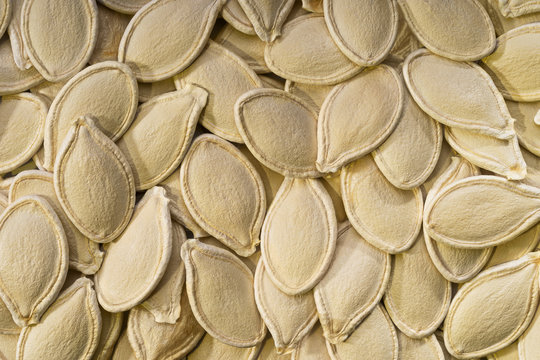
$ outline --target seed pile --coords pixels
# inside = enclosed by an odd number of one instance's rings
[[[0,358],[23,360],[362,360],[540,359],[540,48],[540,0],[96,0],[0,0]]]

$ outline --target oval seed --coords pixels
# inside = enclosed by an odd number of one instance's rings
[[[440,0],[397,0],[406,19],[411,29],[422,44],[432,52],[450,59],[461,61],[471,61],[478,60],[492,52],[496,45],[495,32],[493,26],[487,13],[477,0],[460,0],[450,3]]]
[[[150,82],[162,80],[173,76],[185,69],[199,56],[208,40],[218,14],[226,0],[206,0],[194,1],[172,0],[159,1],[155,0],[145,5],[131,20],[124,33],[119,47],[118,60],[129,65],[139,81]]]
[[[468,280],[473,277],[485,266],[493,251],[491,247],[483,249],[466,249],[454,247],[447,244],[435,241],[429,237],[425,227],[424,228],[424,238],[427,249],[433,263],[441,274],[449,281],[456,283],[461,283]],[[481,175],[478,168],[462,158],[453,157],[450,165],[446,171],[439,177],[426,197],[426,204],[432,200],[439,192],[443,187],[458,180],[472,176]]]
[[[73,120],[80,116],[90,115],[94,118],[99,129],[114,141],[121,137],[131,124],[137,109],[138,93],[137,84],[132,72],[126,65],[116,62],[103,62],[89,67],[79,73],[67,82],[56,96],[47,115],[44,144],[45,152],[44,166],[52,171],[57,154],[72,124]]]
[[[95,47],[88,62],[92,65],[100,62],[109,61],[116,61],[118,57],[118,48],[124,32],[131,18],[132,17],[116,12],[98,3],[98,33]]]
[[[261,246],[262,257],[269,276],[277,287],[287,294],[294,295],[305,293],[314,287],[323,277],[330,265],[335,251],[337,232],[336,218],[331,199],[319,180],[286,178],[268,211],[261,234],[262,241]]]
[[[193,312],[198,321],[211,336],[231,346],[244,347],[251,347],[261,342],[266,334],[266,329],[257,309],[254,297],[253,282],[253,275],[247,266],[230,252],[210,245],[206,245],[195,239],[186,241],[182,247],[182,258],[186,267],[186,289]],[[228,309],[224,313],[222,309]],[[219,297],[214,296],[221,293]]]
[[[497,87],[505,98],[520,101],[536,101],[540,100],[540,66],[536,60],[540,55],[540,51],[536,45],[540,42],[540,24],[533,23],[516,28],[500,36],[497,40],[497,48],[493,53],[482,60],[485,65],[484,67],[491,76]]]
[[[235,360],[250,360],[261,359],[257,356],[260,349],[260,345],[252,347],[244,348],[237,347],[225,344],[218,340],[207,334],[192,352],[188,355],[186,360],[205,360],[212,359]]]
[[[138,204],[128,226],[123,233],[106,247],[106,254],[102,265],[94,279],[100,305],[106,310],[112,312],[126,311],[139,304],[152,293],[164,275],[171,255],[172,239],[171,221],[168,205],[169,201],[165,196],[165,192],[162,188],[156,187],[146,192],[144,197]],[[134,262],[133,259],[140,259]]]
[[[22,34],[25,50],[32,63],[45,79],[54,82],[70,78],[83,68],[88,61],[96,44],[98,25],[97,4],[92,0],[64,0],[52,2],[45,0],[24,0],[21,16],[21,24]]]
[[[303,340],[299,345],[298,349],[292,354],[291,360],[331,360],[323,334],[322,328],[318,323],[311,331]]]
[[[133,211],[135,200],[135,188],[132,172],[124,156],[115,144],[96,127],[92,119],[84,116],[76,120],[69,131],[58,153],[54,169],[54,183],[57,196],[66,214],[73,224],[86,236],[95,242],[109,242],[116,238],[126,228]]]
[[[276,74],[288,80],[309,84],[328,85],[336,84],[346,80],[359,73],[363,68],[350,61],[339,49],[333,41],[324,21],[323,15],[305,15],[297,18],[287,23],[283,28],[282,36],[273,42],[268,44],[265,51],[265,61],[270,70]],[[307,62],[311,66],[304,66]]]
[[[247,17],[253,25],[253,29],[260,39],[266,42],[273,42],[277,37],[281,35],[281,29],[293,7],[295,0],[261,0],[257,1],[249,0],[238,0]]]
[[[12,52],[12,46],[9,39],[5,36],[0,39],[0,95],[5,95],[19,93],[39,84],[44,81],[43,77],[41,75],[34,67],[27,70],[20,70],[16,65]]]
[[[317,142],[316,138],[317,126],[316,113],[309,105],[299,98],[284,91],[275,89],[255,89],[244,94],[236,102],[235,109],[236,125],[247,147],[260,162],[269,168],[285,176],[302,177],[317,177],[321,175],[315,165],[317,153]]]
[[[398,14],[396,5],[393,0],[387,0],[374,2],[364,1],[347,1],[325,0],[323,3],[325,20],[333,40],[339,48],[350,60],[359,65],[366,66],[373,66],[383,61],[390,51],[396,38],[398,26]]]
[[[248,256],[254,253],[256,245],[260,242],[258,237],[266,209],[264,187],[262,181],[254,168],[244,156],[233,145],[213,135],[201,135],[193,143],[182,164],[180,174],[182,194],[190,213],[201,227],[213,236],[242,256]],[[242,192],[237,191],[238,184],[242,184]]]
[[[97,0],[106,6],[111,9],[117,12],[127,14],[135,14],[138,10],[151,1],[152,0]]]
[[[442,188],[435,198],[427,204],[425,211],[424,224],[429,235],[435,240],[444,242],[450,245],[466,248],[485,248],[503,243],[514,238],[537,223],[539,218],[537,209],[540,203],[540,190],[531,186],[515,183],[496,176],[474,176],[456,182]]]
[[[11,18],[9,23],[8,32],[14,61],[17,68],[22,71],[33,68],[33,66],[30,60],[22,38],[22,31],[21,16],[24,0],[11,0],[12,10]],[[33,69],[37,72],[37,70]]]
[[[383,143],[394,130],[401,117],[405,95],[399,74],[392,68],[386,65],[381,65],[374,68],[365,70],[353,79],[334,88],[325,99],[319,114],[317,134],[318,144],[317,167],[322,172],[335,172],[344,165],[369,153]]]
[[[540,113],[540,102],[516,102],[507,100],[506,103],[510,113],[515,120],[514,126],[520,145],[522,146],[537,156],[540,156],[540,127],[537,123],[537,119]]]
[[[162,278],[151,295],[141,305],[152,314],[156,322],[174,324],[179,318],[181,314],[181,300],[182,291],[185,281],[185,268],[180,253],[182,244],[187,240],[185,232],[181,225],[174,221],[171,222],[172,230],[172,239],[171,254],[167,268]]]
[[[20,199],[6,208],[0,217],[0,252],[4,261],[0,262],[0,296],[10,311],[16,324],[21,327],[38,323],[43,314],[55,299],[62,287],[68,270],[68,245],[61,223],[51,206],[44,199],[37,196],[28,196]]]
[[[451,295],[451,284],[438,271],[431,261],[423,236],[421,234],[418,239],[408,251],[395,255],[387,291],[384,300],[385,305],[394,324],[404,333],[408,336],[417,339],[423,338],[435,332],[444,319],[450,305]]]
[[[317,321],[317,311],[313,297],[313,293],[309,292],[304,294],[291,296],[284,293],[278,288],[274,284],[268,275],[262,259],[260,259],[255,274],[255,299],[260,313],[274,340],[275,346],[279,353],[287,353],[295,349],[300,341],[306,336]]]
[[[444,338],[446,347],[452,355],[461,358],[481,357],[501,349],[509,345],[521,335],[528,327],[538,306],[539,288],[538,280],[539,274],[540,253],[536,252],[525,256],[520,259],[493,267],[483,272],[461,288],[453,299],[445,324]],[[470,318],[476,319],[471,323]]]
[[[526,175],[526,164],[521,153],[518,142],[517,136],[504,140],[463,129],[446,127],[445,130],[445,138],[452,148],[462,156],[473,164],[485,169],[506,177],[512,180],[518,180],[523,179]]]
[[[222,9],[222,14],[223,19],[239,31],[249,35],[255,35],[255,31],[252,24],[237,0],[228,0]]]
[[[341,225],[338,235],[336,250],[332,263],[323,278],[315,288],[314,293],[319,318],[327,341],[336,344],[345,341],[354,333],[357,327],[373,310],[379,302],[386,290],[391,268],[391,259],[389,254],[385,253],[374,247],[362,238],[348,222]]]
[[[92,281],[86,278],[81,278],[62,293],[44,314],[40,323],[34,326],[28,326],[24,328],[20,335],[17,347],[17,359],[21,360],[28,359],[90,359],[95,351],[98,344],[102,323],[99,307],[93,287]],[[72,337],[77,334],[84,334],[84,336]],[[65,339],[73,339],[66,343]]]
[[[178,89],[186,86],[191,83],[200,86],[209,92],[208,102],[200,122],[203,126],[215,134],[227,140],[235,142],[243,142],[235,123],[234,105],[236,101],[243,93],[256,88],[263,87],[263,84],[253,70],[237,55],[222,46],[210,41],[206,49],[192,65],[175,77],[175,84]]]
[[[15,169],[27,162],[39,149],[42,143],[45,124],[45,119],[47,112],[47,105],[38,97],[28,93],[22,93],[17,95],[3,96],[0,100],[0,126],[2,130],[2,135],[0,138],[0,173],[6,173]]]
[[[389,316],[381,305],[377,305],[373,310],[357,328],[345,342],[339,342],[335,344],[327,344],[328,349],[333,360],[343,360],[359,358],[364,359],[379,359],[398,360],[398,340],[396,331]]]
[[[471,62],[460,62],[447,59],[437,56],[424,49],[416,51],[408,56],[403,67],[403,75],[407,86],[416,103],[428,114],[436,120],[448,126],[466,129],[482,134],[504,139],[514,136],[513,122],[502,96],[489,76],[481,67]]]
[[[372,154],[378,167],[385,176],[394,186],[406,190],[412,189],[424,183],[433,171],[436,165],[440,154],[443,137],[442,128],[439,123],[423,112],[417,105],[406,90],[405,99],[401,116],[394,130],[390,135]]]
[[[117,342],[119,338],[122,327],[124,315],[123,313],[110,313],[100,308],[101,312],[102,326],[100,337],[93,359],[96,360],[110,360]]]
[[[204,330],[198,323],[196,318],[191,311],[187,295],[183,292],[181,299],[182,312],[180,318],[174,324],[162,323],[156,322],[154,316],[147,310],[143,307],[137,306],[130,311],[128,319],[127,330],[129,341],[135,353],[137,359],[146,360],[172,360],[181,359],[194,349],[197,344],[204,334]]]
[[[37,195],[43,197],[54,210],[60,221],[65,232],[69,250],[69,266],[87,275],[96,273],[102,263],[103,253],[100,249],[98,244],[85,237],[69,220],[64,212],[55,192],[53,174],[42,171],[30,170],[22,172],[16,176],[10,188],[10,202],[13,202],[24,196],[31,195]]]
[[[420,359],[441,360],[445,360],[444,354],[434,334],[421,339],[415,339],[411,338],[399,331],[398,330],[399,353],[398,360],[416,360]]]
[[[124,135],[118,140],[117,145],[125,156],[133,172],[136,190],[146,190],[159,183],[172,173],[180,164],[189,148],[199,116],[206,103],[207,97],[207,92],[201,88],[189,85],[183,89],[162,95],[154,98],[140,106],[133,122]]]
[[[344,167],[341,176],[341,183],[342,195],[345,209],[351,223],[355,229],[360,235],[374,246],[382,250],[393,254],[401,252],[411,247],[420,232],[422,220],[422,209],[423,205],[422,196],[418,188],[408,191],[395,188],[378,169],[371,156],[365,156]],[[384,196],[374,196],[370,194],[384,194]]]

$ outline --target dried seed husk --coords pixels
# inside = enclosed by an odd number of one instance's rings
[[[190,213],[203,229],[242,256],[248,256],[254,253],[256,246],[260,243],[259,234],[264,218],[266,208],[264,187],[261,179],[255,169],[239,150],[229,143],[213,135],[205,134],[195,139],[182,164],[180,174],[182,194]],[[242,192],[236,191],[238,186],[242,188]]]
[[[499,350],[509,345],[519,337],[528,327],[538,306],[539,288],[538,278],[539,274],[540,253],[536,252],[527,255],[517,260],[493,267],[481,273],[462,287],[457,293],[452,302],[445,324],[444,338],[446,347],[451,354],[460,358],[480,357]],[[476,321],[469,321],[472,317]]]
[[[80,232],[92,240],[98,242],[109,242],[118,237],[127,226],[133,211],[135,200],[135,186],[131,169],[124,156],[116,145],[103,133],[96,126],[91,118],[85,116],[76,119],[60,148],[54,165],[54,183],[57,196],[67,216]],[[92,157],[87,156],[92,153]]]
[[[334,258],[324,277],[314,289],[314,294],[320,321],[326,338],[330,343],[337,344],[347,340],[355,330],[374,309],[380,301],[386,290],[391,270],[391,259],[390,255],[374,247],[361,237],[347,221],[340,226]]]
[[[351,223],[355,229],[360,235],[374,246],[382,250],[393,254],[405,251],[412,246],[421,229],[423,200],[422,195],[418,188],[411,190],[402,190],[393,186],[378,169],[372,157],[368,155],[355,161],[342,169],[341,182],[342,195],[345,209]],[[380,197],[375,197],[369,194],[385,194]]]
[[[206,245],[195,239],[186,241],[182,247],[182,258],[186,267],[186,290],[192,310],[199,324],[213,337],[231,346],[244,347],[252,347],[263,341],[266,334],[266,328],[256,306],[253,287],[253,275],[249,268],[231,252],[210,245]],[[224,313],[222,309],[228,309]],[[219,297],[214,296],[221,293]]]
[[[121,235],[105,247],[106,254],[101,267],[94,279],[100,305],[109,312],[119,312],[128,310],[141,303],[149,296],[158,285],[165,273],[171,256],[172,240],[171,218],[168,205],[169,201],[165,195],[165,190],[157,186],[146,192],[142,200],[138,203],[134,213],[128,225]]]
[[[217,17],[226,0],[206,0],[194,1],[172,0],[153,0],[140,9],[131,20],[126,29],[119,46],[118,60],[129,65],[139,81],[148,82],[153,82],[172,77],[186,68],[201,54],[208,40]],[[163,22],[165,18],[170,20]]]
[[[292,295],[303,294],[310,290],[320,281],[327,271],[334,255],[337,236],[337,223],[331,198],[318,179],[300,179],[286,178],[268,211],[261,233],[261,249],[262,255],[268,275],[277,287],[287,294]]]
[[[400,6],[404,16],[415,35],[425,47],[434,53],[458,61],[471,61],[478,60],[491,53],[496,45],[495,31],[487,13],[477,0],[460,0],[449,3],[442,0],[396,0]]]
[[[22,327],[39,322],[41,317],[58,295],[65,280],[68,268],[68,247],[66,237],[59,219],[52,208],[45,199],[38,196],[25,196],[11,204],[4,210],[0,217],[0,252],[4,261],[0,262],[0,296],[12,315],[13,319],[18,326]]]
[[[27,70],[20,70],[17,66],[13,57],[12,50],[12,46],[9,39],[5,36],[0,39],[0,95],[5,95],[19,93],[39,84],[45,80],[35,68],[31,68]]]

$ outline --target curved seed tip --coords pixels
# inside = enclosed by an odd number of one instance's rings
[[[92,115],[88,114],[77,117],[72,123],[72,126],[77,126],[75,127],[88,125],[95,126],[95,119]]]
[[[510,167],[506,174],[506,177],[510,180],[520,180],[524,179],[527,175],[527,166],[524,164],[518,164],[511,167]]]

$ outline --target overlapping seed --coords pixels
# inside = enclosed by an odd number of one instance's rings
[[[0,358],[23,360],[419,360],[489,359],[536,360],[540,358],[540,1],[529,0],[0,0]]]

